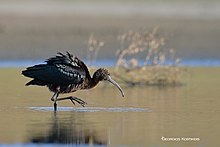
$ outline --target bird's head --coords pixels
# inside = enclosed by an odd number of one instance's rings
[[[94,73],[93,78],[94,80],[98,82],[101,81],[108,81],[118,88],[124,98],[124,93],[120,87],[110,76],[110,74],[107,69],[101,68],[99,69]]]

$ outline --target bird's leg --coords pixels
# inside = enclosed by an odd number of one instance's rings
[[[54,96],[58,93],[56,92],[55,92],[51,99],[51,101],[54,101]]]
[[[51,99],[51,101],[54,101],[54,111],[58,110],[57,109],[57,103],[56,105],[57,98],[59,94],[58,92],[55,92]],[[55,96],[55,100],[54,98]]]
[[[61,98],[57,98],[57,101],[66,100],[68,99],[71,100],[74,105],[75,105],[75,102],[73,101],[75,101],[80,104],[80,105],[84,107],[87,103],[79,98],[71,96],[67,97]]]

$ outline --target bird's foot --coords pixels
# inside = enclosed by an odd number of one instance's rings
[[[87,103],[84,101],[76,97],[72,97],[71,95],[70,99],[75,106],[75,102],[73,101],[75,101],[82,106],[83,106],[84,108]]]
[[[71,100],[71,101],[75,106],[75,103],[76,102],[81,105],[81,106],[85,107],[86,104],[88,104],[84,101],[76,97],[70,96],[71,97],[57,98],[56,101],[68,100],[67,99]],[[55,100],[50,99],[53,101]],[[75,101],[75,102],[74,102],[74,101]]]

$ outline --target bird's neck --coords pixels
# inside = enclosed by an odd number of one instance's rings
[[[92,88],[96,86],[99,82],[100,81],[95,78],[94,79],[94,75],[90,80],[89,84],[90,82],[89,87],[90,88]]]
[[[86,65],[82,62],[81,63],[81,64],[85,71],[87,79],[86,77],[87,82],[86,80],[85,84],[86,83],[84,86],[84,89],[89,89],[94,87],[100,82],[96,80],[95,81],[94,75],[93,73],[93,77],[91,77],[88,69]]]

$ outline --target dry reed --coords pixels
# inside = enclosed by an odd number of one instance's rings
[[[101,48],[102,47],[104,46],[104,42],[99,40],[92,34],[91,34],[88,41],[87,42],[87,61],[89,66],[93,65],[94,62],[97,58],[97,56]]]
[[[117,61],[115,67],[114,74],[115,78],[116,78],[127,85],[132,85],[130,86],[139,85],[159,85],[157,86],[166,85],[181,85],[180,79],[182,72],[181,68],[179,67],[180,59],[176,57],[176,53],[174,49],[165,49],[165,38],[158,33],[158,27],[156,27],[150,32],[144,30],[138,31],[130,30],[118,36],[118,40],[120,41],[121,46],[117,53]],[[140,58],[141,54],[143,58]]]

